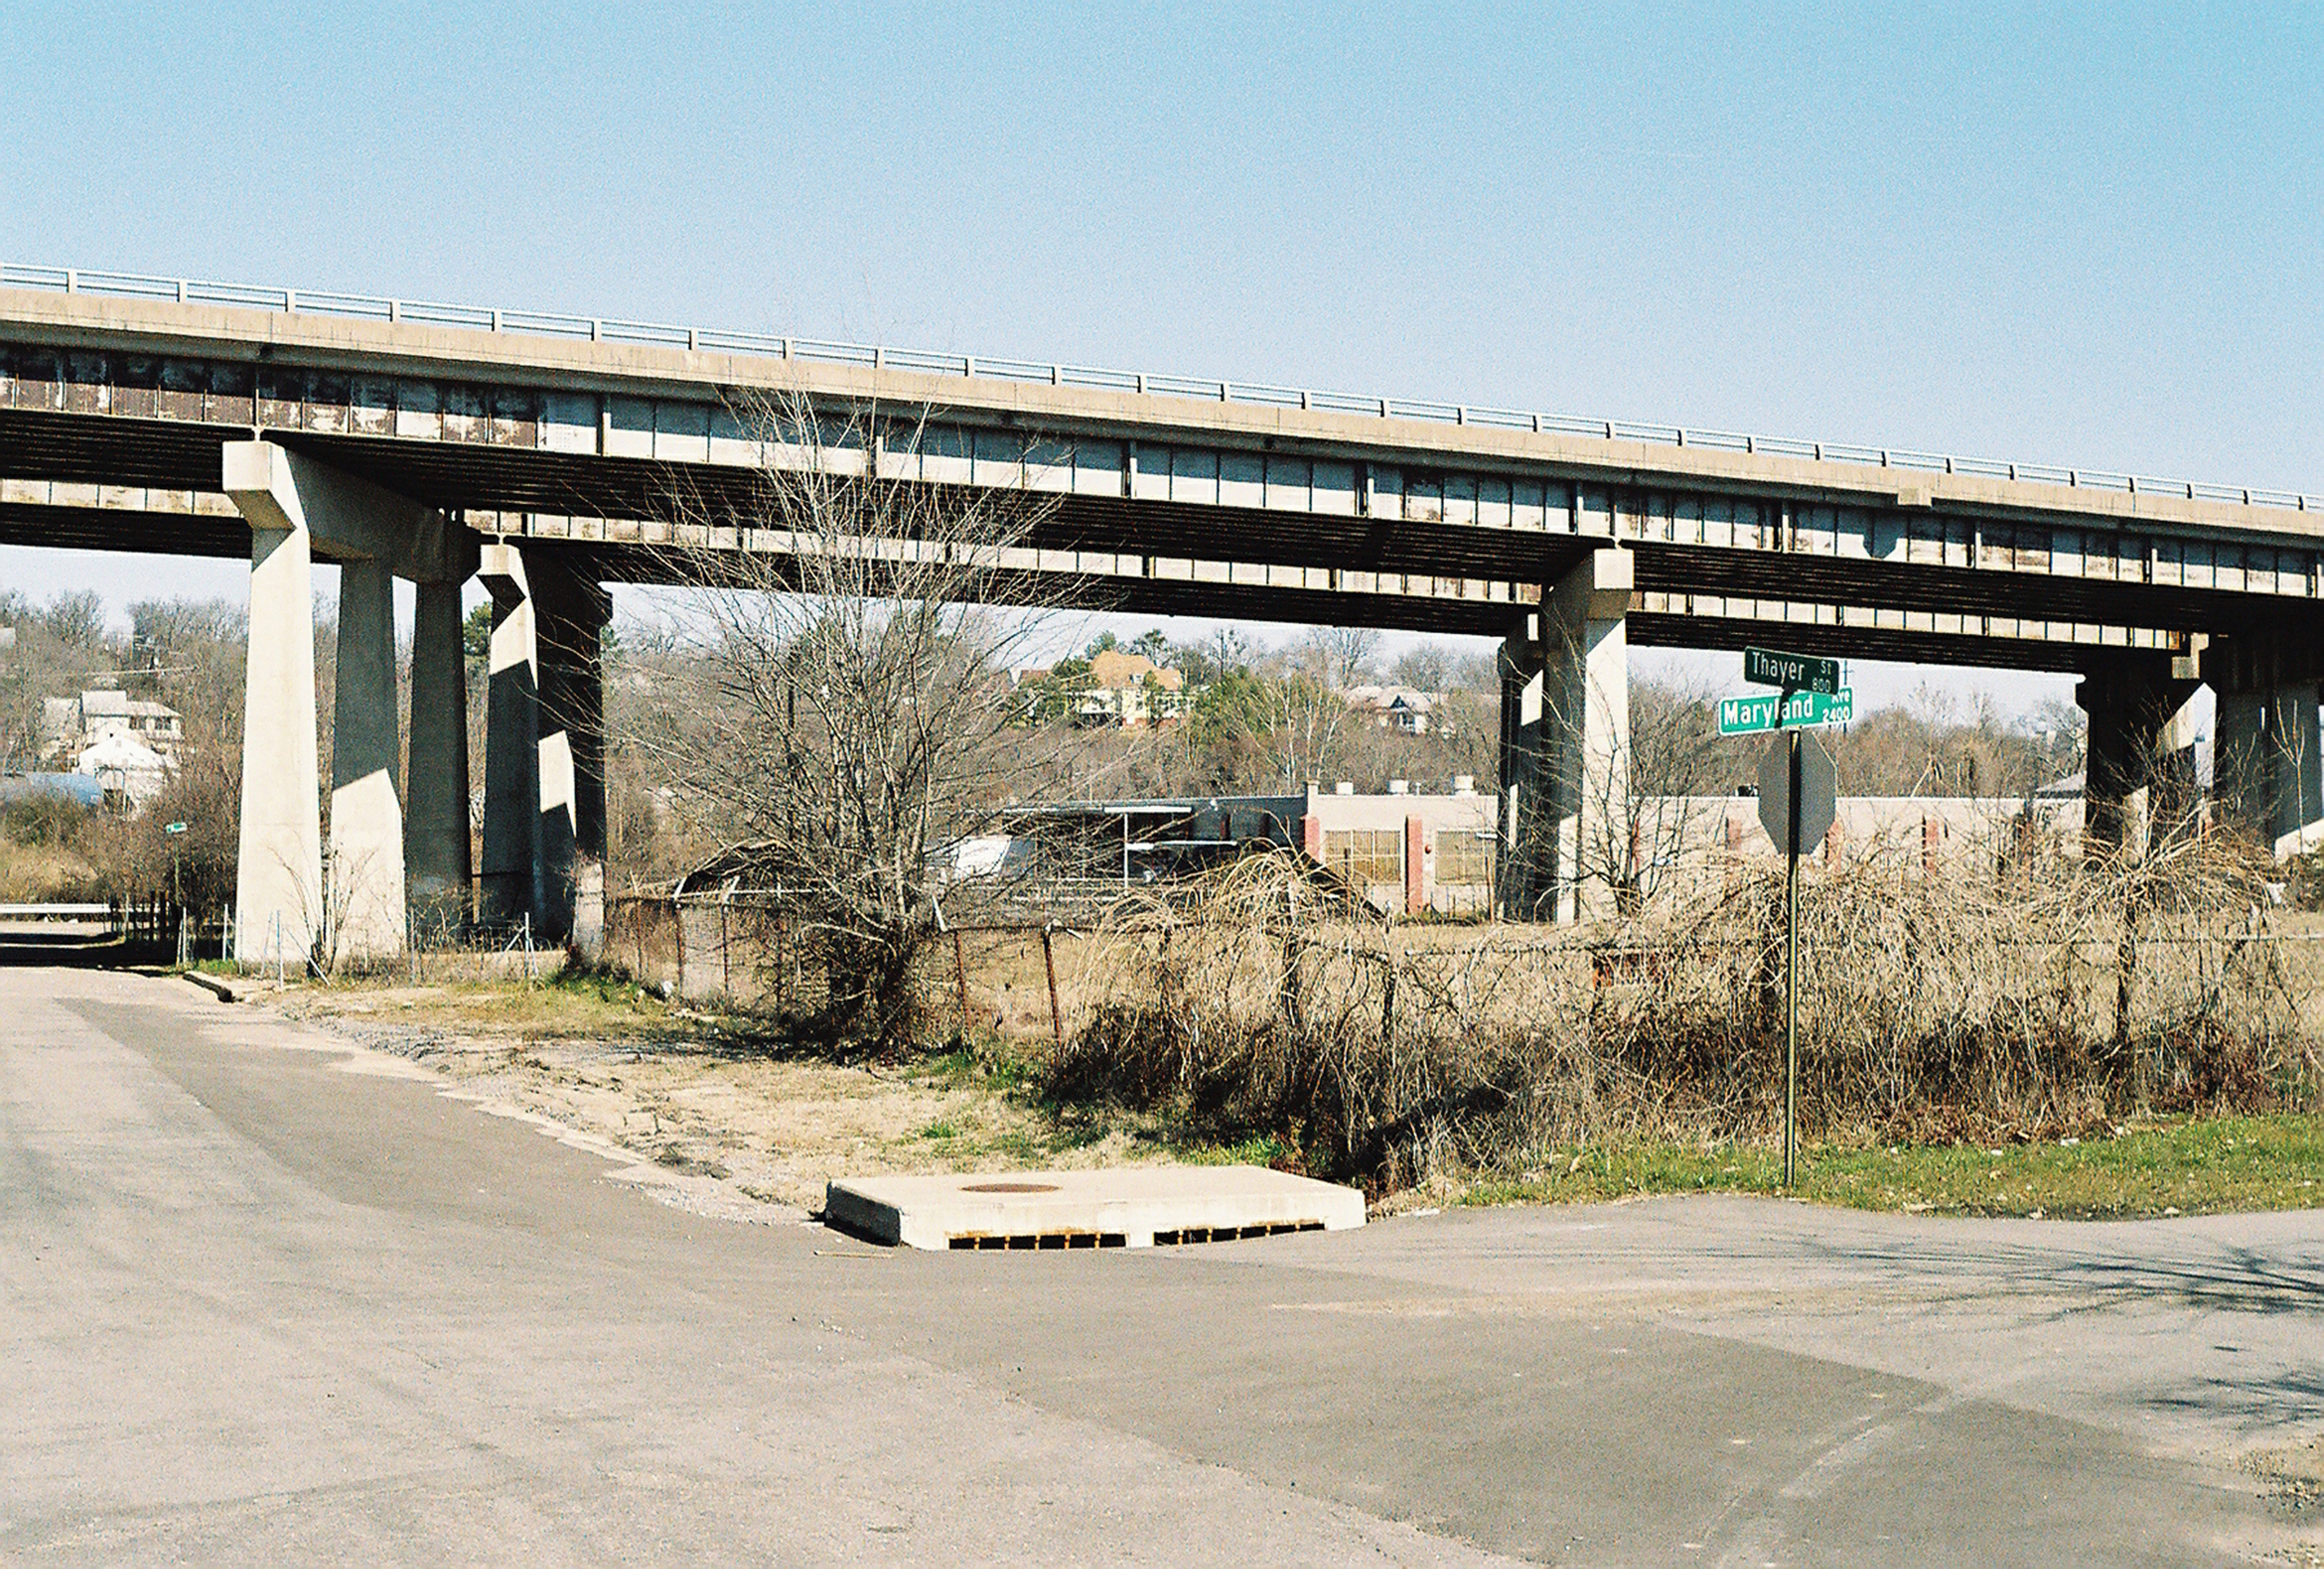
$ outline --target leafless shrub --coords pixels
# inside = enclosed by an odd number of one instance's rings
[[[1023,729],[1009,675],[1039,634],[1042,616],[1074,593],[1063,574],[1033,572],[1032,534],[1055,506],[1031,475],[1018,486],[932,485],[882,472],[883,455],[916,453],[926,431],[912,411],[878,408],[838,417],[797,399],[759,398],[735,411],[766,456],[746,497],[680,507],[669,548],[675,576],[693,587],[680,637],[698,658],[668,668],[694,678],[662,704],[658,727],[643,739],[681,790],[685,808],[739,843],[728,869],[747,889],[780,899],[794,964],[811,954],[825,972],[817,1016],[798,1022],[851,1047],[891,1052],[923,1035],[915,956],[947,923],[971,918],[997,878],[954,877],[956,848],[992,828],[1012,795],[1037,793],[1048,758],[1034,734]]]
[[[1631,1137],[1690,1140],[1768,1139],[1780,1125],[1782,877],[1767,864],[1737,861],[1697,893],[1569,937],[1524,927],[1391,927],[1320,892],[1311,871],[1288,856],[1237,865],[1195,893],[1126,908],[1108,931],[1089,1022],[1056,1060],[1055,1092],[1160,1111],[1208,1137],[1278,1136],[1313,1169],[1389,1190],[1447,1170],[1524,1170],[1554,1143]],[[1881,852],[1816,880],[1803,905],[1802,1123],[1812,1134],[1846,1140],[2027,1138],[2084,1131],[2135,1110],[2251,1108],[2305,1100],[2320,1083],[2315,1038],[2301,1008],[2314,985],[2266,914],[2253,865],[2229,844],[2191,837],[2086,870],[2053,867],[2041,875]]]

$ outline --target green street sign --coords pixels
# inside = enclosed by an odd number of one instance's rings
[[[1783,693],[1725,698],[1719,705],[1719,731],[1722,735],[1750,734],[1782,730],[1815,728],[1850,723],[1853,719],[1853,691],[1847,687],[1831,693],[1802,691]]]
[[[178,835],[188,831],[189,825],[186,822],[177,821],[165,825],[164,831],[165,835]]]
[[[1837,660],[1791,653],[1748,646],[1744,655],[1744,679],[1751,683],[1779,687],[1789,692],[1803,692],[1830,695],[1842,690],[1841,663]]]

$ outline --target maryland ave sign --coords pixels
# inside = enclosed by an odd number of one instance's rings
[[[1846,724],[1853,720],[1853,689],[1842,688],[1832,694],[1806,691],[1723,698],[1720,703],[1718,715],[1720,734],[1730,735]]]

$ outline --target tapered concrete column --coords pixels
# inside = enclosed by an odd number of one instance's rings
[[[1608,547],[1594,551],[1544,591],[1540,613],[1528,619],[1525,636],[1505,643],[1502,657],[1502,909],[1512,918],[1590,919],[1612,910],[1617,890],[1630,873],[1629,729],[1626,619],[1635,579],[1629,552]]]
[[[1528,616],[1516,633],[1505,639],[1500,652],[1499,846],[1496,867],[1497,899],[1502,919],[1518,920],[1538,919],[1543,891],[1551,886],[1554,871],[1541,852],[1542,837],[1539,833],[1543,690],[1538,616]]]
[[[535,613],[522,557],[517,547],[497,544],[482,547],[479,576],[493,599],[493,621],[488,653],[484,818],[478,894],[480,918],[488,925],[507,926],[538,915],[541,906],[540,801],[538,665]]]
[[[2086,855],[2099,857],[2124,850],[2144,853],[2156,826],[2173,827],[2188,820],[2194,809],[2193,726],[2185,706],[2199,683],[2168,653],[2128,653],[2097,665],[2083,676],[2077,689],[2077,702],[2088,714],[2083,843]]]
[[[2324,675],[2324,649],[2297,629],[2276,629],[2215,640],[2201,652],[2201,672],[2218,698],[2213,757],[2214,819],[2258,839],[2278,857],[2306,851],[2324,842],[2324,738],[2318,728],[2319,675]]]
[[[2312,679],[2280,681],[2268,695],[2266,753],[2268,773],[2266,829],[2278,858],[2304,852],[2324,842],[2324,765],[2320,767],[2318,683]]]
[[[2266,695],[2257,690],[2216,690],[2212,764],[2214,813],[2222,824],[2258,833],[2268,818],[2269,770],[2266,750]]]
[[[571,558],[535,548],[528,564],[535,610],[540,702],[539,758],[543,903],[538,922],[555,940],[581,939],[586,949],[593,935],[580,929],[601,919],[606,812],[603,751],[601,642],[611,603],[603,588],[574,565]],[[585,912],[585,891],[596,903]]]
[[[536,939],[547,944],[573,940],[584,893],[595,899],[585,925],[601,919],[605,829],[601,640],[611,605],[604,590],[566,557],[535,547],[528,554],[506,544],[484,547],[480,572],[495,605],[489,672],[484,841],[480,892],[483,919],[503,926],[529,917]]]
[[[1628,767],[1630,756],[1626,618],[1634,587],[1632,557],[1625,549],[1596,549],[1545,595],[1543,608],[1546,836],[1555,835],[1557,920],[1591,919],[1613,911],[1617,888],[1626,883],[1630,864]]]
[[[242,794],[233,953],[243,964],[281,964],[302,972],[320,933],[324,916],[310,540],[303,522],[263,508],[243,508],[253,527]]]
[[[412,917],[423,933],[457,933],[469,924],[472,877],[465,669],[459,585],[456,582],[421,582],[416,587],[412,663],[411,706],[404,858]]]
[[[347,561],[341,569],[333,752],[329,870],[334,957],[362,964],[399,956],[405,947],[403,820],[397,778],[401,749],[395,664],[392,577],[387,567],[376,561]]]

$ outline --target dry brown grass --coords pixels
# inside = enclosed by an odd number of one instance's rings
[[[73,850],[45,844],[18,844],[0,835],[0,903],[73,902],[103,898],[96,870],[89,861]]]
[[[1386,1191],[1439,1174],[1522,1169],[1541,1148],[1591,1140],[1764,1139],[1780,1124],[1783,1022],[1781,877],[1739,861],[1693,894],[1628,919],[1566,932],[1503,925],[1459,932],[1382,924],[1319,890],[1293,859],[1247,861],[1191,893],[1127,905],[1109,927],[1087,983],[1089,1020],[1055,1061],[1050,1089],[1059,1099],[1168,1112],[1203,1139],[1277,1138],[1313,1169]],[[1874,855],[1812,880],[1803,897],[1801,1020],[1801,1125],[1811,1137],[1915,1141],[2069,1136],[2140,1112],[2263,1110],[2309,1102],[2319,1084],[2314,947],[2275,921],[2257,867],[2220,842],[2190,839],[2101,867],[1922,866],[1918,857]]]

